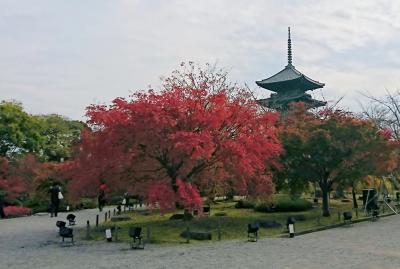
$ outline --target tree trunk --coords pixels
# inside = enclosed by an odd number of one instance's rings
[[[329,209],[328,194],[329,196],[328,188],[325,188],[321,187],[322,195],[322,208],[323,214],[321,214],[325,217],[329,217],[330,215]]]
[[[177,193],[178,191],[178,186],[176,181],[176,177],[171,177],[171,185],[174,192]]]
[[[353,204],[353,208],[358,208],[358,204],[357,202],[355,190],[354,186],[352,186],[352,192]]]

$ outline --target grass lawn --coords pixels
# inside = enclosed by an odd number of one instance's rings
[[[282,212],[268,213],[256,212],[252,209],[238,209],[234,208],[235,202],[220,202],[211,206],[211,216],[199,216],[190,221],[176,220],[169,220],[172,214],[183,213],[183,211],[178,211],[162,215],[156,211],[134,211],[126,213],[131,216],[132,220],[120,222],[113,222],[109,221],[101,224],[101,227],[119,226],[118,235],[118,241],[129,241],[128,230],[128,226],[139,226],[143,228],[142,233],[143,238],[147,238],[147,229],[149,229],[150,235],[150,242],[160,244],[175,244],[187,242],[185,238],[180,237],[180,233],[186,230],[188,225],[191,231],[212,232],[212,241],[218,241],[218,226],[220,226],[222,240],[237,239],[247,239],[247,224],[252,222],[259,221],[274,220],[282,224],[282,228],[260,228],[259,233],[259,237],[267,237],[276,236],[286,232],[286,220],[288,216],[299,215],[304,215],[306,221],[297,221],[295,225],[296,232],[297,232],[339,223],[343,221],[338,219],[338,213],[351,210],[352,202],[343,203],[335,200],[331,200],[331,217],[321,217],[321,209],[320,205],[310,210],[301,212]],[[91,231],[92,238],[96,240],[104,240],[104,232],[97,231]],[[227,216],[219,217],[214,215],[218,212],[225,212]],[[191,239],[190,243],[199,242]],[[356,218],[355,210],[352,218]],[[364,217],[360,209],[360,216]]]

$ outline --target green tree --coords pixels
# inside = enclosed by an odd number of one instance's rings
[[[67,159],[71,157],[73,143],[79,139],[80,133],[84,127],[83,123],[79,121],[71,120],[62,116],[54,114],[36,116],[34,117],[39,121],[41,126],[40,133],[42,140],[41,155],[41,159],[47,161],[59,161],[62,159]]]
[[[334,185],[348,184],[353,179],[359,179],[367,175],[381,171],[381,162],[386,160],[390,145],[386,139],[370,121],[357,118],[350,114],[342,111],[326,110],[316,114],[307,113],[304,109],[298,107],[286,115],[284,126],[281,136],[285,151],[283,162],[284,167],[283,172],[288,181],[315,182],[321,187],[323,202],[323,216],[329,216],[328,195]]]
[[[7,157],[9,158],[19,154],[29,152],[37,154],[40,153],[40,148],[42,140],[40,133],[40,125],[37,119],[31,117],[28,113],[24,112],[21,104],[14,101],[11,102],[5,101],[0,102],[0,156]]]
[[[35,155],[42,161],[58,161],[71,157],[71,148],[74,142],[79,138],[81,130],[85,127],[84,123],[66,118],[62,116],[54,114],[37,116],[26,113],[20,103],[13,101],[11,102],[5,101],[0,102],[0,156],[11,158],[28,153]]]

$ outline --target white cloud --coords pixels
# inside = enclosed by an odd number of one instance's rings
[[[357,90],[368,90],[381,95],[386,88],[398,88],[397,69],[400,65],[398,54],[400,21],[400,2],[396,1],[305,1],[235,1],[231,0],[209,1],[131,1],[109,1],[103,0],[81,1],[64,1],[44,0],[32,2],[7,0],[0,4],[0,99],[14,98],[23,102],[28,111],[35,113],[58,113],[80,119],[84,113],[84,107],[93,102],[107,102],[117,96],[128,96],[131,90],[144,88],[149,84],[158,85],[160,76],[169,74],[181,61],[216,62],[230,70],[232,79],[240,83],[245,82],[256,90],[255,81],[277,73],[286,63],[286,26],[292,26],[294,63],[299,70],[314,79],[326,83],[323,93],[329,101],[346,94],[344,102],[356,110]],[[257,94],[266,96],[268,92],[258,89]]]

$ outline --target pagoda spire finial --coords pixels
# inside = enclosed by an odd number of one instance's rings
[[[292,56],[291,41],[290,31],[290,27],[288,27],[288,66],[291,66],[292,64]]]

